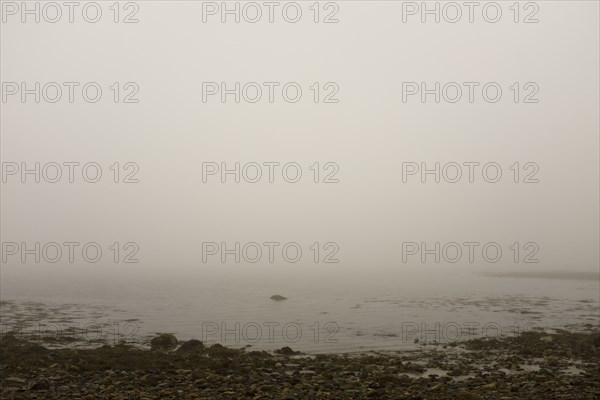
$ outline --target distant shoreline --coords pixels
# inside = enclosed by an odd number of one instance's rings
[[[583,280],[588,281],[592,280],[596,281],[600,281],[600,272],[569,271],[507,271],[505,272],[488,272],[481,274],[486,277],[505,278],[522,278],[545,279],[577,280]]]

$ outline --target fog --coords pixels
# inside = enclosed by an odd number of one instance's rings
[[[594,2],[544,2],[535,24],[513,24],[507,7],[500,23],[488,24],[476,13],[474,23],[420,23],[418,14],[402,23],[402,5],[389,3],[343,2],[335,24],[313,23],[308,13],[300,22],[219,23],[219,13],[203,23],[201,3],[142,2],[135,24],[113,24],[107,9],[101,22],[19,23],[19,15],[7,15],[1,31],[3,92],[1,134],[3,171],[1,229],[3,243],[46,244],[50,242],[98,242],[104,253],[99,262],[67,261],[65,252],[57,263],[35,262],[32,254],[22,263],[22,248],[3,248],[3,288],[12,274],[22,279],[42,271],[67,274],[81,268],[95,275],[105,271],[161,276],[195,269],[207,274],[232,270],[266,274],[284,270],[291,276],[329,271],[348,277],[397,270],[410,277],[411,271],[598,270],[598,233],[599,65],[598,4]],[[203,243],[241,244],[259,242],[264,255],[256,262],[234,262],[234,254],[220,262],[221,249],[202,262]],[[457,82],[464,91],[460,102],[436,101],[432,93],[421,103],[420,93],[403,100],[404,82],[426,83],[430,91],[436,83]],[[57,82],[63,89],[63,97],[56,104],[11,94],[6,82],[27,84]],[[433,254],[420,261],[422,247],[403,261],[403,242],[429,245],[459,243],[464,254],[456,262],[436,261]],[[203,90],[219,88],[222,81],[232,90],[236,82],[256,82],[264,89],[260,102],[236,101],[232,93],[221,103],[220,93],[203,98]],[[36,164],[60,163],[63,175],[57,183],[21,174],[23,165],[32,170]],[[131,249],[122,249],[115,265],[110,247],[113,242],[138,244],[137,265],[120,262]],[[103,89],[102,99],[94,104],[81,99],[81,86],[96,81]],[[289,81],[302,86],[302,100],[292,104],[281,97],[281,88]],[[87,183],[80,174],[83,164],[99,163],[103,177],[96,183]],[[279,250],[287,243],[298,243],[304,254],[297,263],[286,262]],[[500,102],[483,101],[481,87],[493,81],[504,89]],[[504,251],[498,262],[487,262],[479,251],[487,243],[497,243]],[[281,173],[283,165],[294,162],[301,167],[302,179],[290,184]],[[485,181],[481,170],[488,162],[501,167],[502,177],[496,184]],[[335,243],[337,264],[322,263],[327,243]],[[221,163],[231,170],[240,162],[240,184],[231,173],[221,182]],[[431,170],[439,162],[440,184],[432,173],[421,182],[421,163]],[[266,242],[280,242],[274,262],[268,262]],[[479,242],[473,262],[468,261],[466,242]],[[538,103],[524,103],[522,99],[536,89],[525,84],[536,83]],[[126,82],[137,84],[136,103],[123,103],[123,98],[134,91]],[[461,165],[462,179],[452,184],[445,177],[455,175],[454,163]],[[266,82],[276,82],[273,104],[268,101]],[[262,178],[256,183],[247,182],[255,175],[254,162],[261,166]],[[273,183],[268,182],[268,162],[277,162]],[[120,82],[120,103],[114,103],[112,83]],[[71,104],[65,82],[78,82]],[[520,102],[513,102],[513,82],[520,82]],[[313,102],[313,82],[320,83],[320,102]],[[67,162],[76,162],[73,183],[69,183]],[[477,82],[471,104],[465,82]],[[468,162],[474,163],[474,183],[468,182]],[[523,263],[523,258],[535,250],[536,263]],[[321,100],[337,88],[334,104]],[[320,245],[319,263],[313,261],[315,241]],[[119,183],[114,183],[115,162],[119,162]],[[122,183],[130,172],[139,183]],[[520,252],[518,257],[509,247],[517,241]],[[319,183],[315,183],[315,162],[319,162]],[[403,176],[415,164],[420,171]],[[220,171],[202,176],[216,165]],[[295,178],[296,166],[285,176]],[[538,183],[522,182],[531,175]],[[324,183],[328,175],[338,183]]]

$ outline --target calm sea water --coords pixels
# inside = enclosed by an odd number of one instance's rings
[[[102,338],[110,342],[123,339],[145,345],[150,337],[159,332],[173,333],[180,339],[196,338],[208,343],[221,343],[227,346],[270,350],[286,346],[311,353],[380,350],[399,350],[416,347],[415,339],[421,342],[462,340],[477,336],[509,335],[536,327],[580,329],[599,325],[600,313],[598,281],[590,276],[565,279],[490,277],[476,271],[405,270],[382,269],[371,272],[347,272],[334,270],[306,273],[286,270],[244,271],[174,271],[160,277],[137,270],[116,270],[108,272],[38,270],[35,274],[10,271],[2,271],[0,318],[3,332],[18,327],[47,335],[69,335],[87,339]],[[269,299],[275,293],[289,298],[279,302]],[[85,328],[74,332],[72,327]]]

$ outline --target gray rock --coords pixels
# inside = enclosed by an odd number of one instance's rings
[[[199,340],[195,339],[191,339],[191,340],[185,342],[181,345],[177,351],[185,352],[188,351],[199,350],[204,348],[203,343]]]
[[[161,334],[151,340],[150,344],[152,349],[169,349],[177,347],[177,340],[175,336],[171,334]]]
[[[279,295],[274,295],[270,297],[270,299],[276,301],[280,301],[287,300],[287,298],[283,296]]]
[[[278,350],[275,350],[275,353],[288,356],[291,355],[295,355],[300,354],[300,352],[294,351],[289,347],[287,346],[284,347]]]

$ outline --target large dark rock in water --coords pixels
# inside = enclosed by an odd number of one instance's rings
[[[151,340],[150,344],[152,349],[171,349],[177,347],[177,340],[175,336],[171,334],[161,334]]]
[[[191,339],[191,340],[185,342],[179,347],[177,351],[185,352],[197,350],[201,350],[204,348],[203,343],[199,340],[195,339]]]
[[[287,298],[283,296],[279,295],[274,295],[269,298],[275,301],[280,301],[287,300]]]

